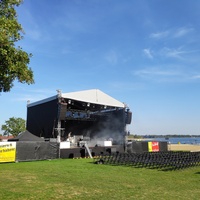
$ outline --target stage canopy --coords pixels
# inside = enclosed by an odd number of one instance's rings
[[[32,103],[27,104],[27,130],[36,135],[40,137],[49,138],[56,138],[59,133],[64,141],[70,132],[71,135],[80,135],[92,138],[101,137],[104,135],[109,138],[112,136],[112,138],[122,138],[125,133],[126,124],[130,124],[131,120],[131,113],[128,107],[123,103],[110,96],[98,89],[91,89],[80,91],[67,93],[63,93],[59,90],[57,90],[57,95]]]
[[[61,97],[67,99],[75,100],[78,101],[85,102],[102,105],[114,107],[125,108],[125,104],[121,102],[110,96],[98,89],[92,89],[90,90],[86,90],[75,92],[65,93],[61,93]],[[50,97],[37,102],[31,103],[27,105],[29,107],[37,105],[51,101],[55,99],[57,99],[57,95]]]
[[[89,90],[86,90],[77,92],[67,93],[63,93],[62,96],[64,98],[66,98],[80,101],[92,103],[97,104],[109,106],[120,107],[125,107],[124,103],[121,102],[106,94],[98,89],[93,89]]]

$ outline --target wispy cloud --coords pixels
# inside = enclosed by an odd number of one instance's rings
[[[146,56],[150,59],[153,59],[153,52],[149,49],[145,48],[147,49],[143,49],[143,51],[145,55]]]
[[[58,93],[54,90],[48,89],[42,88],[44,89],[27,89],[23,87],[18,87],[20,88],[16,88],[19,90],[18,95],[13,98],[13,101],[23,102],[27,102],[28,101],[33,102],[41,100],[49,97],[52,96],[56,95]],[[56,93],[53,93],[54,92]]]
[[[157,68],[153,68],[154,67],[150,68],[146,68],[139,70],[133,72],[133,74],[141,77],[151,77],[155,76],[153,77],[158,76],[174,76],[179,75],[179,72],[178,72],[174,70],[165,70]]]
[[[23,16],[22,20],[25,31],[26,38],[27,37],[28,37],[34,40],[40,40],[43,35],[41,32],[41,31],[38,24],[32,15],[30,11],[26,10],[23,12]]]
[[[189,82],[197,80],[197,81],[200,80],[200,73],[197,72],[199,71],[194,71],[192,67],[189,68],[189,70],[186,66],[182,66],[170,65],[169,66],[165,65],[167,66],[160,66],[154,67],[152,66],[148,67],[138,70],[132,71],[133,76],[135,76],[141,79],[156,82],[164,82],[162,83],[168,82],[172,83],[173,82]]]
[[[161,39],[167,37],[169,35],[170,31],[166,30],[168,31],[158,32],[152,33],[150,34],[150,38],[159,39]]]
[[[144,89],[145,87],[143,82],[139,82],[125,81],[113,81],[108,84],[109,88],[109,90],[114,91],[123,91],[121,90],[125,91],[140,90]]]
[[[191,76],[191,79],[196,80],[196,79],[200,80],[200,74],[196,75]]]
[[[182,28],[178,28],[178,29],[174,31],[173,35],[175,38],[182,37],[195,30],[193,28],[181,27]]]
[[[151,38],[150,42],[153,42],[153,49],[150,45],[150,47],[143,50],[147,57],[150,58],[153,56],[154,59],[158,58],[171,58],[175,59],[188,60],[186,61],[192,60],[192,54],[199,51],[198,49],[194,50],[195,49],[191,49],[191,42],[195,43],[194,42],[195,38],[190,35],[196,30],[192,27],[186,27],[188,26],[185,27],[171,28],[164,31],[156,32],[150,34],[148,38]],[[155,39],[157,43],[155,44]]]
[[[113,50],[110,51],[106,53],[108,54],[105,55],[105,59],[111,64],[114,65],[118,63],[119,56],[117,52]]]
[[[160,31],[152,33],[151,33],[149,37],[155,39],[171,38],[179,38],[185,36],[194,31],[194,29],[190,27],[189,28],[187,27],[181,27],[179,28],[173,29],[169,29],[164,31]]]
[[[186,54],[187,54],[187,52],[183,50],[183,47],[179,47],[175,49],[174,47],[174,49],[165,47],[161,50],[161,54],[166,57],[179,58],[179,59],[183,58],[183,55]]]

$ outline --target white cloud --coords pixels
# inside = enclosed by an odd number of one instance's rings
[[[164,47],[161,51],[161,53],[163,56],[175,58],[180,58],[178,59],[183,58],[183,54],[186,54],[187,52],[182,50],[182,47],[179,47],[175,49]]]
[[[144,80],[148,80],[150,81],[167,83],[168,82],[187,82],[196,81],[200,80],[200,75],[197,71],[195,72],[192,67],[189,68],[183,65],[177,66],[179,65],[167,65],[163,66],[155,66],[157,67],[152,66],[144,68],[140,70],[131,71],[133,72],[131,73],[135,76]]]
[[[113,50],[112,50],[108,52],[105,57],[106,60],[113,65],[117,64],[118,60],[118,56],[119,57],[117,53],[118,52],[116,52]]]
[[[165,30],[167,31],[163,31],[152,33],[151,33],[149,37],[155,39],[171,38],[177,38],[182,37],[194,31],[194,29],[193,28],[181,27],[180,28]]]
[[[150,34],[150,38],[159,39],[160,39],[164,38],[168,36],[170,32],[168,31],[164,31],[162,32],[158,32]]]
[[[192,76],[191,79],[200,79],[200,75],[194,75],[196,76]]]
[[[28,9],[27,10],[23,10],[23,14],[22,16],[22,12],[20,16],[22,18],[21,21],[22,21],[23,27],[25,31],[25,35],[28,37],[29,37],[34,40],[40,40],[43,34],[41,33],[39,25],[32,14],[31,13]],[[23,15],[23,19],[22,17]]]
[[[153,59],[153,54],[151,50],[149,49],[143,49],[144,54],[148,57],[148,58]]]
[[[46,89],[26,89],[22,87],[19,87],[20,92],[18,92],[18,93],[13,99],[13,101],[23,102],[27,102],[28,101],[33,102],[38,101],[43,99],[48,98],[51,96],[53,96],[57,94],[58,93],[54,90]]]
[[[180,74],[176,71],[170,70],[164,70],[157,68],[145,68],[147,69],[138,70],[134,72],[134,76],[135,75],[143,77],[146,76],[150,77],[155,76],[174,76]]]
[[[174,35],[174,37],[179,38],[177,37],[182,37],[186,35],[194,30],[193,28],[189,28],[181,27],[182,28],[177,28],[179,29],[175,30]]]
[[[122,90],[124,91],[139,90],[144,89],[145,85],[144,87],[144,83],[140,82],[124,81],[113,81],[108,84],[109,88],[111,88],[110,90],[114,91],[118,91]]]

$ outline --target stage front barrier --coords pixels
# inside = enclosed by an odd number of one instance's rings
[[[55,142],[17,142],[16,147],[16,161],[24,161],[43,160],[54,159],[58,158],[59,154],[59,144]]]
[[[55,142],[25,142],[20,141],[16,142],[0,142],[0,163],[7,162],[29,161],[36,160],[56,159],[59,158],[78,158],[89,157],[88,151],[85,147],[75,148],[70,148],[70,144],[68,142],[59,144]],[[163,152],[168,151],[167,142],[147,141],[135,141],[127,144],[127,149],[123,145],[105,146],[101,146],[89,147],[92,157],[103,155],[108,155],[114,153],[124,153],[126,149],[127,153],[158,152]]]
[[[160,152],[167,151],[168,151],[168,143],[166,142],[150,141],[132,141],[134,142],[129,142],[127,145],[127,152],[130,153],[135,153],[152,152],[157,152],[162,151]]]

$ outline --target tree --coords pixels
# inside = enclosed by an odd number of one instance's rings
[[[26,121],[24,119],[20,118],[19,118],[11,117],[13,118],[9,118],[9,120],[5,121],[5,122],[4,126],[3,124],[1,128],[4,132],[4,135],[10,135],[10,134],[14,136],[16,136],[20,133],[26,130],[26,125],[25,127]]]
[[[20,5],[22,2],[22,0],[0,0],[0,92],[8,92],[13,87],[13,83],[16,79],[21,83],[33,84],[34,82],[33,75],[33,71],[28,66],[30,59],[31,55],[22,50],[21,46],[16,47],[15,43],[23,38],[22,34],[24,33],[21,24],[18,23],[15,7]]]

